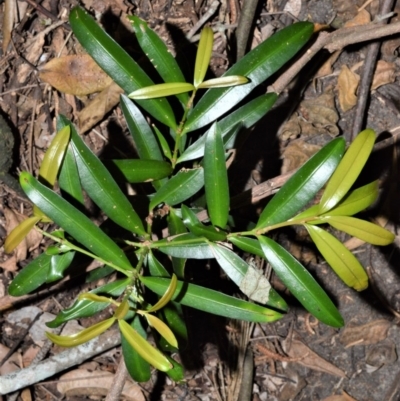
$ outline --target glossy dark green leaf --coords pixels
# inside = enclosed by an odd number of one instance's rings
[[[184,379],[184,367],[172,358],[170,356],[166,355],[167,358],[172,365],[173,367],[169,371],[165,372],[173,381],[178,382],[183,381]]]
[[[258,237],[266,258],[279,278],[306,309],[323,323],[335,327],[339,327],[343,326],[344,322],[339,312],[328,296],[307,270],[285,249],[270,238],[263,236]]]
[[[311,200],[327,181],[337,166],[343,154],[345,146],[345,141],[341,138],[337,138],[326,145],[305,163],[282,187],[274,196],[264,209],[259,218],[256,228],[258,229],[268,227],[285,221],[292,217]]]
[[[161,187],[151,199],[149,206],[149,210],[151,210],[161,203],[165,203],[172,206],[179,204],[188,199],[199,191],[204,186],[204,172],[203,168],[190,169],[192,170],[183,169],[176,174],[165,184]]]
[[[139,235],[145,235],[146,231],[140,218],[133,208],[131,204],[119,187],[109,172],[103,164],[86,145],[73,129],[71,137],[71,141],[78,169],[81,182],[83,187],[92,200],[96,203],[105,214],[120,226]]]
[[[256,322],[271,322],[279,319],[283,316],[280,313],[246,301],[226,295],[222,293],[203,287],[194,284],[190,284],[179,281],[174,297],[172,299],[184,305],[210,313],[230,318]],[[151,277],[141,277],[140,279],[144,285],[159,295],[163,294],[168,286],[170,280],[161,278]]]
[[[159,129],[154,125],[152,126],[157,137],[162,151],[163,155],[170,160],[172,159],[172,154],[169,145],[167,141]]]
[[[178,340],[180,350],[183,349],[186,345],[188,338],[188,334],[186,325],[184,319],[181,305],[176,302],[170,302],[167,306],[160,311],[160,313],[164,319],[166,323],[167,323],[174,333]]]
[[[183,234],[176,237],[171,240],[170,239],[166,239],[158,241],[153,244],[153,247],[168,255],[175,257],[181,258],[192,259],[209,259],[214,258],[214,254],[213,254],[208,242],[205,238],[201,238],[191,233]]]
[[[52,256],[45,253],[43,253],[36,258],[21,270],[11,283],[8,289],[9,294],[15,297],[25,295],[35,290],[45,283],[47,278]]]
[[[335,172],[330,179],[322,196],[320,202],[320,214],[325,213],[336,206],[347,193],[350,189],[356,180],[364,166],[373,148],[375,142],[376,136],[375,132],[371,129],[367,129],[358,134],[358,135],[349,147]]]
[[[151,379],[151,372],[149,363],[143,359],[124,337],[125,336],[121,336],[121,341],[122,351],[126,366],[129,373],[133,380],[137,382],[145,382]],[[131,325],[133,329],[137,331],[139,335],[146,339],[147,335],[140,321],[140,316],[136,315]]]
[[[217,89],[209,89],[196,105],[189,115],[184,129],[184,133],[190,132],[202,127],[214,121],[232,108],[237,104],[258,85],[264,81],[279,69],[299,51],[309,39],[313,33],[314,25],[308,22],[299,22],[281,30],[271,37],[263,42],[244,57],[226,72],[223,76],[236,75],[241,75],[248,78],[250,82],[244,85]]]
[[[170,275],[163,265],[160,263],[154,255],[152,251],[150,251],[147,256],[147,261],[149,269],[151,276],[160,277],[169,277]]]
[[[383,246],[391,244],[395,238],[394,234],[386,229],[376,224],[357,218],[346,216],[327,216],[325,219],[331,226],[337,229],[371,244]]]
[[[41,184],[27,172],[20,173],[20,182],[24,191],[32,202],[36,205],[59,226],[61,227],[84,246],[99,257],[106,261],[111,261],[122,269],[131,270],[132,268],[126,256],[114,241],[109,237],[86,216],[66,201],[51,190]]]
[[[47,280],[46,278],[46,283],[50,283],[58,280],[64,278],[64,271],[69,267],[73,260],[75,254],[74,250],[57,255],[53,255],[51,259],[50,266],[48,273]]]
[[[51,328],[55,328],[68,321],[92,316],[97,313],[105,309],[111,303],[107,302],[97,302],[89,300],[77,300],[71,307],[64,310],[59,313],[54,320],[46,323],[47,326]],[[100,295],[106,295],[114,297],[120,296],[130,283],[130,279],[122,279],[100,286],[88,292],[90,293]]]
[[[368,277],[364,269],[356,258],[336,237],[319,227],[306,224],[305,226],[318,249],[327,262],[346,285],[358,291],[366,289],[368,285]]]
[[[364,186],[354,190],[349,193],[335,208],[330,210],[326,215],[333,216],[350,216],[358,213],[364,210],[373,204],[377,198],[379,193],[378,188],[378,180]]]
[[[148,86],[153,85],[152,81],[137,63],[101,28],[97,24],[89,14],[79,7],[74,7],[71,12],[69,19],[71,27],[75,35],[84,48],[96,62],[126,93],[130,93],[137,89]],[[173,129],[177,128],[173,112],[168,102],[165,99],[151,100],[137,101],[147,112],[155,118]]]
[[[105,265],[103,265],[87,273],[85,279],[85,283],[90,283],[98,280],[102,278],[106,277],[115,272],[115,271],[112,267]]]
[[[225,162],[225,153],[222,138],[217,124],[213,124],[206,137],[204,160],[203,159],[204,173],[204,182],[208,213],[212,224],[221,228],[225,228],[228,219],[229,211],[229,190],[227,170]]]
[[[264,253],[258,240],[246,237],[240,236],[229,236],[228,240],[231,242],[240,249],[251,254],[257,255],[258,256],[264,258]]]
[[[182,215],[183,219],[183,222],[190,232],[199,237],[204,237],[212,241],[224,241],[226,237],[226,233],[222,231],[218,231],[215,227],[211,226],[206,226],[201,223],[198,219],[195,213],[189,208],[185,205],[182,205],[181,210]]]
[[[167,221],[169,233],[170,236],[174,236],[180,234],[186,233],[187,230],[181,218],[178,216],[173,208],[171,208],[167,217]],[[172,261],[173,269],[174,273],[177,275],[178,279],[184,279],[184,274],[186,262],[186,259],[182,258],[171,257]]]
[[[179,66],[165,44],[155,32],[149,28],[146,22],[135,16],[129,16],[128,18],[131,22],[140,46],[161,77],[166,83],[175,82],[185,82],[185,78]],[[177,96],[181,102],[185,107],[190,97],[186,94],[182,94]]]
[[[113,160],[105,164],[116,168],[123,175],[127,182],[132,183],[150,182],[156,180],[168,177],[172,172],[171,164],[167,162],[156,160],[132,159],[122,159],[120,160]]]
[[[218,126],[226,149],[227,143],[231,141],[231,134],[235,131],[237,127],[249,128],[258,122],[262,117],[266,115],[276,101],[278,96],[274,93],[268,93],[250,101],[219,121],[218,122]],[[198,140],[188,147],[178,159],[178,163],[202,157],[204,154],[204,148],[206,139],[206,135],[202,135]]]

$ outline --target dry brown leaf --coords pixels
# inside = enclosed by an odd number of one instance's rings
[[[15,352],[8,358],[0,368],[0,376],[8,374],[16,370],[20,370],[20,365],[21,357],[19,353]],[[3,360],[6,355],[8,354],[9,350],[9,348],[4,345],[0,343],[0,360]]]
[[[11,40],[11,36],[14,24],[15,6],[16,5],[15,0],[5,0],[4,8],[3,21],[2,31],[3,35],[3,41],[2,46],[3,54],[7,53],[7,49]]]
[[[322,148],[319,146],[307,143],[300,139],[290,143],[285,149],[282,155],[283,162],[282,169],[282,174],[284,174],[299,167],[304,164],[307,160],[319,150]]]
[[[324,63],[317,72],[314,78],[318,78],[323,77],[329,75],[333,73],[332,67],[333,65],[337,60],[341,53],[341,51],[335,51]]]
[[[90,371],[82,369],[77,369],[61,376],[58,384],[57,385],[57,390],[68,397],[78,396],[106,396],[112,384],[114,377],[112,373],[105,371]],[[122,400],[133,401],[145,401],[141,388],[137,385],[127,381],[122,392]]]
[[[383,85],[394,82],[396,78],[396,67],[394,63],[390,63],[383,60],[379,60],[377,64],[372,83],[371,88],[373,90]]]
[[[69,55],[54,59],[40,67],[39,75],[41,79],[62,92],[79,96],[86,95],[101,91],[111,84],[112,80],[95,62],[90,56],[86,54],[80,55]]]
[[[123,91],[116,83],[112,82],[109,86],[105,88],[89,103],[88,103],[84,109],[82,109],[78,116],[79,126],[81,135],[90,129],[104,118],[104,115],[110,111],[119,103],[120,95]]]
[[[371,22],[371,18],[370,13],[366,10],[364,9],[357,13],[355,17],[348,21],[343,26],[347,28],[351,27],[363,25],[367,24]]]
[[[301,340],[301,336],[295,331],[291,339],[286,339],[283,343],[283,348],[286,354],[293,359],[299,359],[295,362],[314,370],[330,374],[339,377],[346,378],[345,372],[321,357],[312,350],[305,344]]]
[[[338,91],[340,108],[345,112],[349,110],[356,105],[357,101],[356,93],[360,79],[359,75],[353,72],[345,65],[343,65],[339,74],[337,86]]]
[[[344,329],[341,334],[340,338],[340,342],[347,348],[356,345],[365,345],[374,344],[379,342],[386,338],[389,327],[390,329],[391,323],[384,319],[379,319],[381,320],[376,320],[361,326],[349,326]]]
[[[346,392],[345,393],[343,390],[341,395],[332,395],[328,397],[321,401],[357,401],[357,400],[347,394]]]

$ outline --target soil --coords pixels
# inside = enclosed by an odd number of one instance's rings
[[[395,401],[400,399],[399,329],[400,307],[400,289],[398,237],[393,245],[380,248],[356,243],[353,251],[367,270],[370,280],[369,288],[359,293],[346,287],[318,254],[303,231],[282,231],[276,239],[305,264],[335,302],[346,322],[345,327],[334,329],[318,322],[295,301],[272,273],[271,282],[290,304],[290,311],[282,320],[266,325],[253,325],[225,320],[193,311],[188,312],[190,343],[179,355],[186,368],[185,381],[179,384],[154,371],[149,382],[141,384],[139,390],[145,400],[259,401],[320,400]],[[3,43],[11,34],[11,42],[3,49],[0,62],[0,178],[5,182],[0,188],[0,236],[2,245],[14,219],[30,215],[31,205],[12,183],[21,170],[37,174],[41,159],[55,132],[55,118],[61,112],[76,122],[78,113],[93,96],[76,97],[59,92],[38,77],[40,66],[59,55],[81,53],[82,49],[71,34],[66,17],[74,6],[81,5],[123,46],[134,52],[131,33],[125,17],[134,14],[145,20],[166,42],[173,53],[182,54],[182,45],[189,64],[195,52],[195,46],[187,41],[176,42],[175,38],[187,35],[214,3],[210,0],[85,0],[41,1],[20,1],[12,17],[6,15],[6,1],[0,5]],[[281,96],[276,107],[249,133],[229,171],[233,195],[297,167],[319,148],[334,137],[343,136],[349,141],[355,107],[346,105],[355,94],[349,83],[340,89],[339,76],[346,66],[352,73],[361,73],[367,51],[366,44],[356,44],[337,54],[337,60],[328,63],[328,53],[322,53],[307,66]],[[7,295],[7,287],[19,270],[40,253],[47,240],[30,239],[21,254],[8,255],[0,247],[0,304],[3,315],[0,321],[2,374],[18,366],[27,365],[45,343],[30,332],[29,328],[42,314],[57,313],[72,303],[78,293],[92,289],[94,285],[71,280],[53,286],[38,295],[13,299]],[[399,131],[400,97],[398,50],[400,39],[395,36],[383,41],[378,60],[383,62],[379,85],[370,92],[364,126],[376,130],[379,141],[391,137],[395,139],[374,152],[359,182],[380,181],[381,194],[378,203],[362,217],[373,220],[395,232],[399,218],[399,193],[396,137]],[[246,51],[267,38],[269,33],[292,23],[293,18],[339,27],[359,14],[364,1],[320,0],[268,0],[257,5]],[[236,60],[235,32],[245,1],[223,0],[206,22],[221,29],[215,41],[211,72],[218,77]],[[85,140],[96,153],[125,152],[128,134],[118,105],[103,114],[100,120],[86,131]],[[75,386],[74,390],[63,394],[57,386],[60,374],[14,395],[2,396],[6,400],[71,400],[104,399],[100,381],[93,378],[84,387]],[[115,348],[78,366],[86,372],[115,374],[120,356],[120,348]],[[378,13],[379,1],[374,0],[365,8],[373,20]],[[254,208],[245,208],[240,212],[253,218],[262,209],[263,201]],[[83,319],[79,323],[85,327],[99,320]],[[189,268],[197,275],[198,265]],[[59,351],[52,347],[47,356]],[[350,238],[342,236],[343,243]],[[400,10],[400,3],[393,7]]]

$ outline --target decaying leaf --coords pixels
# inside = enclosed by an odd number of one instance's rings
[[[371,18],[370,13],[365,9],[360,10],[355,17],[345,23],[344,26],[345,27],[349,28],[350,27],[358,26],[367,24],[371,22]]]
[[[6,54],[8,46],[11,40],[11,35],[14,23],[14,19],[16,2],[13,0],[6,0],[4,5],[4,9],[2,29],[3,36],[2,47],[3,54]]]
[[[107,395],[113,382],[114,376],[113,374],[107,371],[91,371],[83,369],[76,369],[61,376],[57,385],[57,390],[68,398],[76,396],[77,397],[82,396],[103,397]],[[122,392],[121,397],[122,400],[131,401],[145,401],[141,388],[139,386],[127,381]]]
[[[295,362],[314,370],[330,374],[339,377],[346,378],[345,372],[321,357],[313,351],[301,340],[301,336],[296,332],[293,332],[292,338],[284,341],[282,345],[285,352],[289,357],[299,359]]]
[[[300,139],[290,143],[283,152],[282,157],[283,161],[282,170],[282,175],[297,168],[301,166],[313,155],[322,148],[320,146],[307,143]]]
[[[80,133],[82,134],[90,129],[104,118],[105,114],[112,110],[119,102],[120,95],[123,91],[116,83],[112,82],[112,83],[101,91],[92,101],[87,104],[85,108],[81,110],[78,116]]]
[[[357,401],[357,400],[347,394],[346,392],[345,393],[343,390],[341,395],[332,395],[328,397],[321,401]]]
[[[378,60],[377,64],[371,87],[372,90],[376,89],[381,86],[390,83],[394,82],[396,78],[396,68],[394,63],[390,63],[383,60]]]
[[[349,110],[357,104],[357,99],[356,92],[359,84],[360,78],[357,74],[353,72],[345,65],[343,65],[339,74],[337,86],[338,91],[340,108],[345,112]]]
[[[62,92],[79,96],[86,95],[101,91],[110,85],[112,81],[110,77],[100,68],[90,56],[86,54],[80,55],[69,55],[54,59],[40,67],[39,75],[41,79]]]
[[[240,290],[251,299],[262,304],[267,303],[269,298],[269,294],[271,287],[270,283],[264,275],[262,270],[249,266],[247,271],[240,284]]]
[[[380,319],[368,323],[364,325],[356,326],[347,326],[342,332],[340,337],[340,341],[346,348],[357,345],[364,345],[375,344],[382,340],[386,338],[389,327],[390,329],[391,323],[384,319]]]

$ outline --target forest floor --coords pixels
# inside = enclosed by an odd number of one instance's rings
[[[232,322],[195,312],[189,319],[190,346],[179,355],[185,363],[185,381],[177,384],[155,371],[148,383],[128,383],[120,399],[130,400],[273,401],[396,401],[400,399],[400,365],[397,360],[400,347],[400,286],[398,237],[393,245],[379,248],[353,241],[345,235],[339,238],[350,247],[367,270],[370,281],[368,290],[356,292],[344,285],[305,238],[304,231],[284,230],[275,238],[307,266],[335,302],[346,322],[342,329],[334,329],[317,321],[294,300],[272,273],[271,281],[292,307],[283,319],[267,325]],[[64,114],[79,126],[88,145],[99,155],[110,143],[118,150],[118,137],[124,138],[121,148],[129,135],[118,105],[113,101],[82,112],[95,95],[77,97],[60,92],[42,79],[41,66],[56,57],[82,53],[82,48],[71,33],[67,17],[73,6],[81,5],[123,46],[132,51],[132,30],[125,16],[134,14],[140,17],[165,40],[173,53],[194,55],[196,37],[205,23],[216,29],[211,70],[218,77],[234,62],[244,40],[247,51],[265,40],[275,31],[293,23],[293,18],[338,28],[350,23],[357,26],[369,23],[380,15],[379,1],[309,0],[275,0],[259,1],[253,18],[244,23],[242,13],[246,0],[42,0],[0,2],[0,28],[3,46],[0,61],[0,177],[6,185],[0,186],[0,246],[14,226],[32,211],[32,206],[20,191],[16,179],[20,170],[37,174],[43,155],[54,135],[57,114]],[[381,194],[378,204],[364,216],[395,232],[399,221],[398,147],[396,143],[400,130],[399,34],[382,39],[376,65],[369,63],[370,42],[357,43],[331,53],[322,49],[291,82],[287,82],[274,109],[249,134],[229,171],[233,195],[294,170],[331,139],[342,135],[349,143],[360,128],[371,127],[378,135],[377,145],[361,179],[364,183],[379,179]],[[64,307],[71,305],[78,293],[92,289],[94,285],[72,280],[48,288],[39,294],[13,298],[7,294],[8,285],[22,267],[43,251],[42,236],[32,236],[10,256],[0,247],[0,361],[0,376],[28,366],[42,347],[46,347],[44,322],[50,320]],[[2,396],[4,400],[73,400],[104,399],[112,384],[121,354],[120,348],[116,347],[11,395]],[[361,96],[364,71],[374,71],[372,87]],[[400,20],[400,2],[395,2],[390,25]],[[367,96],[367,105],[356,115],[360,98]],[[261,203],[254,209],[243,209],[243,214],[260,212]],[[85,327],[99,320],[81,319],[79,323]],[[54,347],[42,356],[43,360],[60,350]],[[189,38],[178,43],[174,42],[172,32],[178,37]],[[250,28],[248,41],[243,29],[246,24]],[[239,24],[242,36],[236,41]],[[9,12],[10,2],[16,7]]]

